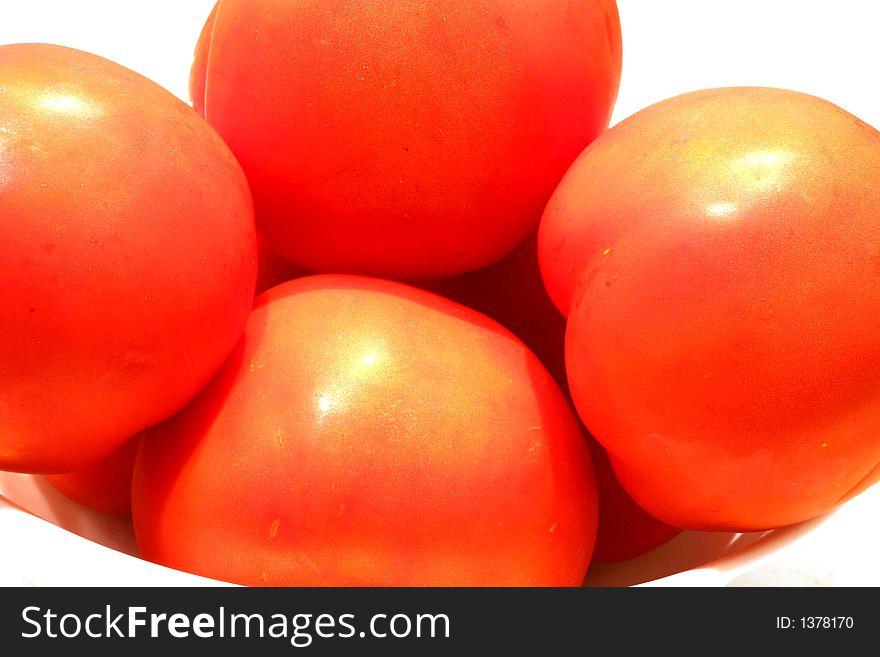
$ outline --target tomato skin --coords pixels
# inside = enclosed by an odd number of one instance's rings
[[[257,234],[257,278],[255,288],[255,296],[280,283],[312,273],[278,254],[264,235]],[[193,109],[204,116],[205,78],[210,46],[217,6],[215,3],[201,31],[195,50],[189,82],[189,94]]]
[[[729,88],[700,91],[663,101],[616,125],[587,149],[562,182],[542,221],[545,242],[592,244],[575,267],[566,337],[566,364],[573,399],[586,426],[607,449],[622,485],[642,507],[670,524],[690,529],[749,531],[782,526],[819,516],[880,478],[880,318],[874,310],[880,300],[880,209],[880,133],[841,109],[816,97],[778,89]],[[559,253],[542,251],[542,267],[550,279]]]
[[[197,62],[192,75],[193,102],[231,146],[249,178],[257,210],[257,223],[280,254],[314,272],[349,272],[412,280],[444,277],[479,268],[500,258],[534,229],[549,195],[577,154],[607,126],[619,86],[621,58],[620,25],[614,0],[502,2],[498,0],[370,3],[335,0],[221,0],[197,48]]]
[[[487,267],[455,276],[421,283],[419,286],[487,315],[507,328],[526,344],[548,369],[562,389],[567,395],[567,382],[564,360],[564,338],[566,322],[547,295],[538,265],[536,233],[532,233],[503,258]]]
[[[538,261],[537,236],[534,232],[509,254],[490,266],[458,276],[425,283],[423,287],[483,313],[509,329],[529,347],[548,369],[567,396],[568,390],[564,350],[566,321],[554,305],[543,284]],[[635,503],[618,482],[605,451],[592,436],[586,435],[596,475],[599,508],[597,534],[591,562],[607,562],[627,560],[643,555],[679,534],[681,530],[654,518]]]
[[[184,103],[148,79],[98,56],[63,47],[41,44],[0,46],[0,261],[0,285],[4,297],[0,317],[0,469],[37,473],[60,473],[85,468],[110,454],[138,431],[169,416],[183,406],[213,374],[237,341],[252,303],[256,269],[256,242],[252,203],[245,177],[231,153],[213,129]]]
[[[250,585],[572,585],[580,585],[589,562],[596,527],[595,484],[589,452],[574,413],[551,376],[523,344],[495,322],[471,310],[423,290],[385,280],[345,275],[323,275],[300,278],[273,288],[257,299],[242,341],[216,377],[184,411],[146,433],[135,467],[133,521],[141,554],[149,560],[210,577]]]
[[[630,560],[643,556],[680,534],[683,530],[665,523],[651,515],[635,502],[619,482],[606,452],[599,442],[591,437],[589,445],[596,474],[599,500],[599,517],[592,563],[606,563]]]
[[[131,514],[131,494],[133,471],[141,434],[138,433],[110,455],[95,464],[83,469],[72,472],[45,476],[46,480],[61,493],[72,500],[95,511],[114,515],[127,516]]]

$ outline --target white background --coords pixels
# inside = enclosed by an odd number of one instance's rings
[[[735,85],[754,85],[782,87],[822,96],[878,128],[880,121],[880,2],[869,0],[618,0],[623,36],[624,67],[619,97],[612,124],[653,102],[682,92],[711,87]],[[44,41],[80,48],[106,57],[146,75],[186,101],[189,65],[199,32],[214,0],[0,0],[0,43]]]
[[[677,94],[703,88],[740,85],[781,87],[821,96],[880,129],[880,1],[867,0],[618,0],[622,26],[624,70],[613,123],[652,103]]]
[[[613,124],[649,104],[682,92],[711,87],[735,85],[755,85],[783,87],[824,97],[876,127],[880,127],[880,3],[869,0],[618,0],[623,36],[624,68]],[[186,101],[189,68],[197,38],[214,0],[154,0],[150,2],[114,0],[0,0],[0,43],[49,42],[79,48],[112,59],[154,80]],[[821,525],[813,542],[806,542],[782,561],[765,563],[756,573],[750,583],[822,583],[880,585],[876,555],[880,549],[880,490],[872,491],[872,499],[855,500],[832,520]],[[10,543],[20,545],[17,559],[27,559],[29,551],[20,539]]]

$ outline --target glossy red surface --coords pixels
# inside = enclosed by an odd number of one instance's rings
[[[28,472],[66,472],[88,466],[113,452],[139,430],[176,412],[214,373],[238,339],[251,306],[256,272],[256,241],[251,197],[240,166],[214,130],[187,105],[148,79],[98,56],[57,45],[0,45],[0,289],[0,468]]]
[[[564,179],[544,214],[539,245],[544,278],[559,298],[570,297],[565,360],[572,394],[584,423],[608,450],[622,484],[640,505],[670,524],[695,529],[759,530],[816,517],[865,488],[880,477],[880,316],[874,310],[880,302],[880,133],[834,105],[814,97],[775,89],[729,88],[692,93],[655,104],[608,131],[584,152]]]
[[[620,79],[621,49],[619,21],[614,0],[522,2],[474,1],[355,3],[341,1],[220,0],[198,43],[190,85],[194,103],[231,146],[248,176],[255,198],[258,224],[277,252],[312,271],[363,273],[403,279],[442,277],[475,269],[499,259],[534,229],[549,195],[577,154],[608,124]]]
[[[251,585],[580,585],[588,566],[596,529],[596,488],[589,451],[573,410],[549,373],[518,339],[486,316],[423,290],[384,280],[342,275],[307,276],[275,287],[258,299],[241,343],[213,381],[182,413],[145,433],[135,470],[133,517],[140,552],[146,559],[197,574]]]

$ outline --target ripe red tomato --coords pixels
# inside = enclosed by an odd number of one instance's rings
[[[334,0],[221,0],[208,20],[198,43],[190,83],[193,103],[220,132],[242,164],[253,190],[259,225],[279,253],[312,271],[363,273],[410,279],[448,276],[487,265],[506,254],[534,228],[555,185],[579,152],[608,124],[619,83],[621,60],[620,27],[615,0],[501,2],[497,0],[369,3]]]
[[[86,467],[109,455],[140,430],[163,419],[183,406],[217,369],[239,338],[252,303],[256,270],[256,243],[252,204],[245,177],[230,151],[211,127],[187,105],[148,79],[103,58],[60,46],[33,44],[0,46],[0,290],[0,469],[30,472],[67,472]]]
[[[133,471],[140,440],[140,431],[110,455],[93,465],[70,473],[48,475],[44,478],[55,488],[67,497],[80,504],[99,512],[117,515],[131,515],[131,494]]]
[[[819,516],[878,480],[880,472],[880,318],[875,309],[880,302],[880,133],[840,108],[816,97],[778,89],[730,88],[695,92],[661,102],[616,125],[586,149],[558,187],[542,221],[541,258],[549,287],[572,289],[566,339],[566,364],[572,394],[584,423],[608,450],[621,483],[641,506],[664,521],[683,528],[739,531],[772,528]],[[580,244],[581,254],[568,252],[566,244]]]
[[[136,464],[132,515],[140,553],[149,560],[206,576],[249,585],[580,585],[589,562],[596,529],[596,490],[589,452],[574,412],[546,369],[518,339],[487,317],[429,292],[395,282],[348,275],[321,275],[301,278],[275,287],[258,298],[241,342],[214,380],[177,416],[146,432]]]

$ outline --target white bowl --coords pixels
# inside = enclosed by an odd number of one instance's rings
[[[697,532],[685,532],[641,558],[613,564],[594,564],[587,575],[587,586],[697,586],[880,586],[880,485],[876,485],[824,517],[783,529],[745,534]],[[229,584],[156,565],[139,558],[130,519],[94,512],[66,498],[40,477],[0,471],[0,586],[225,586]]]
[[[880,488],[878,484],[824,516],[796,525],[770,531],[739,534],[732,533],[684,532],[643,557],[619,564],[595,564],[588,574],[588,583],[593,585],[690,586],[880,586],[880,563],[877,558],[880,551]]]
[[[66,498],[42,477],[0,471],[0,586],[199,586],[228,584],[152,564],[138,557],[131,519],[92,511]]]

